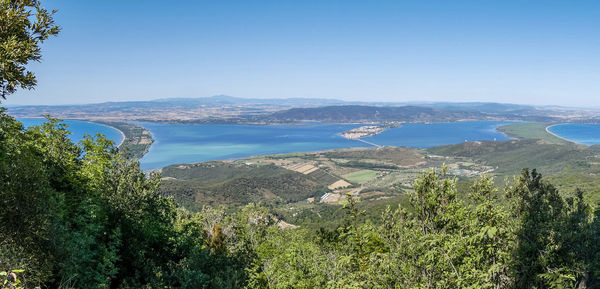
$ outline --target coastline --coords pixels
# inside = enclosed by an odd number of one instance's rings
[[[124,143],[127,138],[123,131],[122,131],[119,129],[115,127],[109,125],[105,125],[108,126],[116,130],[121,134],[122,138],[121,142],[117,145],[116,144],[116,148],[120,148]]]
[[[108,127],[115,130],[121,134],[122,138],[119,144],[114,147],[118,148],[125,143],[124,142],[127,138],[124,132],[121,130],[111,125],[105,123],[92,121],[91,120],[83,119],[59,119],[62,121],[66,120],[77,121],[85,122],[89,123],[103,126]],[[41,117],[37,116],[39,117],[25,117],[23,118],[32,119],[45,119],[45,117]]]
[[[111,128],[115,130],[121,134],[122,138],[121,142],[119,144],[114,147],[119,148],[124,144],[124,143],[127,138],[123,131],[115,127],[105,123],[101,123],[87,120],[83,120],[73,119],[75,120],[82,121],[95,124],[100,125]]]
[[[587,145],[571,140],[567,139],[556,134],[550,131],[549,129],[554,126],[561,125],[561,123],[557,124],[554,124],[550,125],[545,128],[546,132],[558,138],[568,142],[571,143],[582,145],[588,146]]]
[[[503,124],[499,124],[495,126],[495,132],[497,132],[504,136],[509,140],[516,140],[520,139],[519,137],[508,133],[504,130],[501,129],[502,127],[513,124],[514,123],[507,123]]]

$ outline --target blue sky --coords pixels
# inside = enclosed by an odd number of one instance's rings
[[[173,97],[201,97],[223,94],[241,97],[264,98],[308,97],[382,101],[480,101],[577,106],[600,106],[600,1],[515,1],[509,0],[445,1],[326,1],[298,0],[189,1],[109,0],[102,1],[44,0],[45,7],[59,10],[55,20],[64,28],[60,35],[44,43],[43,62],[29,66],[38,76],[38,88],[33,91],[23,91],[11,96],[5,104],[68,104],[151,99]]]

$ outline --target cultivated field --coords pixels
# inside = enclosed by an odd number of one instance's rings
[[[344,178],[352,183],[363,184],[377,177],[378,172],[371,170],[361,170],[356,172],[343,175]]]

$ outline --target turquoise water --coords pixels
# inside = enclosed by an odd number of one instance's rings
[[[149,123],[141,123],[144,127],[150,131],[155,141],[148,152],[141,160],[141,167],[146,170],[158,168],[172,164],[197,162],[211,160],[239,158],[257,155],[314,151],[347,147],[364,146],[361,142],[347,140],[337,134],[361,125],[310,124],[302,125],[271,125],[267,126],[249,125],[176,125]]]
[[[561,124],[552,126],[548,128],[549,131],[561,137],[574,142],[587,145],[593,145],[600,144],[600,125],[594,124],[575,124],[571,123],[569,124]]]
[[[106,138],[113,141],[115,145],[119,144],[123,141],[123,137],[121,133],[116,129],[106,125],[88,122],[84,121],[72,120],[64,120],[63,122],[68,126],[68,130],[72,133],[69,138],[75,143],[76,143],[83,139],[85,134],[89,134],[93,136],[98,133],[104,134]],[[16,119],[23,123],[24,126],[27,127],[43,124],[47,119],[31,118],[20,118]]]
[[[299,152],[304,152],[353,147],[364,147],[369,145],[359,141],[345,139],[337,134],[362,125],[347,125],[315,123],[299,125],[273,125],[267,126],[245,125],[177,125],[150,123],[140,123],[151,132],[155,141],[148,152],[141,160],[141,167],[145,170],[160,168],[171,164],[200,162],[209,160],[232,159],[258,155]],[[379,145],[417,147],[425,148],[433,146],[480,140],[507,140],[506,136],[496,131],[496,127],[507,122],[497,122],[480,121],[476,122],[441,123],[433,124],[408,124],[388,130],[378,135],[364,139]]]

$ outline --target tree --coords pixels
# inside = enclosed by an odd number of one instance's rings
[[[40,45],[51,36],[57,35],[60,30],[59,26],[55,25],[53,17],[55,10],[49,11],[42,7],[39,1],[35,0],[0,0],[0,98],[5,99],[9,95],[15,92],[18,88],[29,89],[33,89],[36,84],[36,77],[32,72],[26,70],[26,66],[30,61],[41,61],[41,49]]]
[[[573,288],[577,286],[581,288],[597,288],[595,282],[593,274],[597,267],[589,260],[598,250],[597,244],[593,243],[594,233],[591,209],[583,200],[583,193],[578,190],[575,194],[575,198],[571,197],[564,199],[553,185],[543,179],[537,171],[524,169],[513,186],[508,189],[508,196],[512,201],[512,215],[517,218],[516,243],[512,263],[515,288]]]

